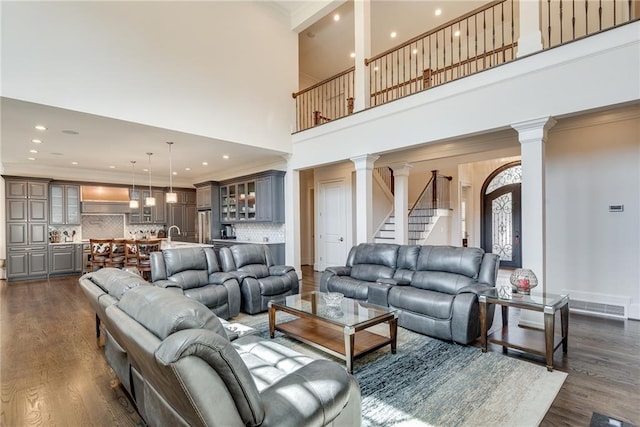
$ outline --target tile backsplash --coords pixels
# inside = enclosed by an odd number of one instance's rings
[[[235,226],[237,240],[242,241],[261,242],[265,242],[265,238],[270,243],[281,243],[285,242],[285,224],[259,223],[237,223]]]
[[[125,238],[125,215],[82,215],[82,239],[101,238]]]

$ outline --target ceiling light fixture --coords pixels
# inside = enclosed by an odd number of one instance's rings
[[[110,165],[109,167],[110,169],[114,169],[117,167],[113,165]]]
[[[33,154],[38,153],[38,150],[32,149],[28,151],[31,153],[35,153]]]
[[[33,157],[29,157],[28,160],[35,161],[33,160],[37,160]]]
[[[47,128],[45,126],[41,125],[37,125],[36,124],[35,129],[42,131],[47,130]]]
[[[396,38],[397,37],[397,33],[396,31],[392,31],[390,34],[391,39],[392,38]]]
[[[224,160],[229,159],[229,155],[223,155],[223,159],[226,159]]]
[[[132,189],[130,197],[129,206],[130,209],[138,209],[139,205],[138,196],[135,189],[135,165],[136,161],[131,161],[132,167]]]
[[[350,55],[351,58],[355,58],[356,55],[355,52],[352,52]]]
[[[165,199],[166,203],[177,203],[177,193],[173,192],[172,185],[172,161],[171,148],[173,144],[174,143],[169,141],[165,143],[168,144],[169,148],[169,161],[170,183],[170,191],[165,195]]]
[[[336,13],[333,17],[334,21],[338,22],[339,20],[340,22],[340,15]]]
[[[149,185],[149,196],[145,198],[145,206],[150,207],[152,207],[156,205],[156,201],[154,197],[152,197],[151,182],[151,166],[150,160],[151,162],[151,157],[153,153],[149,152],[145,154],[149,155],[148,156],[148,160],[149,166],[148,164]]]
[[[41,144],[42,142],[42,140],[38,139],[32,139],[32,142],[36,144]]]
[[[418,49],[413,48],[415,49],[412,50],[412,54],[415,55],[418,53]]]
[[[454,36],[458,37],[460,36],[460,32],[458,29],[456,32],[455,30]]]
[[[71,164],[74,165],[78,165],[78,162],[76,161],[72,161]]]
[[[202,162],[203,167],[204,166],[208,166],[208,162]]]
[[[435,13],[435,16],[440,16],[442,14],[442,10],[438,8],[439,9],[436,9],[434,13]]]

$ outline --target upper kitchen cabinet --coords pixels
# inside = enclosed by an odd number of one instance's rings
[[[33,199],[47,199],[48,194],[47,190],[49,185],[45,182],[21,180],[11,180],[7,181],[6,190],[6,198],[20,198],[24,199],[28,198]]]
[[[197,209],[202,210],[206,210],[211,209],[212,205],[212,184],[202,184],[201,187],[199,183],[196,187],[196,205]]]
[[[129,224],[164,224],[166,221],[166,211],[164,197],[164,192],[161,190],[154,190],[152,189],[150,193],[149,190],[130,190],[130,196],[132,200],[138,200],[139,204],[139,208],[131,209],[129,216]],[[145,199],[151,195],[155,198],[155,206],[145,206]]]
[[[50,184],[50,214],[49,221],[51,225],[78,225],[81,223],[80,210],[80,185],[55,184]]]
[[[284,172],[271,170],[261,173],[237,178],[220,183],[220,213],[221,222],[226,223],[243,222],[247,221],[280,223],[284,222]]]

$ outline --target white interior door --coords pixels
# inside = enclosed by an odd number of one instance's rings
[[[320,193],[317,222],[318,226],[318,231],[317,236],[319,257],[317,270],[321,271],[330,266],[345,265],[347,254],[346,223],[346,219],[349,214],[346,210],[346,193],[344,180],[320,183]]]

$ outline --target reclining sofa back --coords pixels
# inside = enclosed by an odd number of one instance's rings
[[[184,248],[165,249],[159,252],[151,252],[151,276],[154,286],[179,289],[186,296],[203,304],[213,311],[219,318],[228,319],[239,314],[241,298],[239,283],[232,274],[222,272],[213,248],[207,247],[186,247]]]

